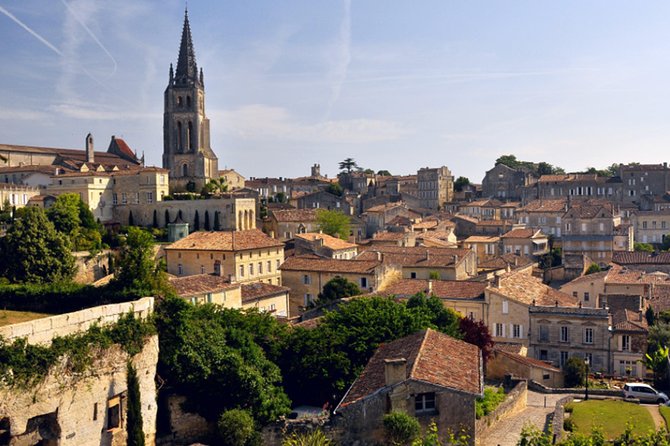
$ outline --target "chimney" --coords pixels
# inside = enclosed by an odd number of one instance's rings
[[[433,289],[433,282],[430,278],[428,281],[428,294],[429,296],[432,295]]]
[[[404,358],[396,358],[392,359],[384,359],[385,383],[386,386],[391,386],[398,383],[403,382],[407,377],[407,369],[406,371],[407,360]]]
[[[92,136],[90,132],[86,137],[85,145],[86,153],[86,162],[91,163],[95,162],[94,159],[94,144]]]
[[[375,251],[377,257],[377,261],[382,262],[383,260],[383,253],[379,251]]]

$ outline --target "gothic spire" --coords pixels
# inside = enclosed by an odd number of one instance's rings
[[[185,14],[181,41],[175,77],[177,82],[179,82],[187,79],[196,82],[198,81],[198,73],[191,33],[187,10],[185,10]]]

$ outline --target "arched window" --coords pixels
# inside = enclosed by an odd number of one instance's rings
[[[181,122],[177,122],[177,147],[179,151],[183,151],[183,143],[182,126]]]
[[[221,262],[217,260],[214,264],[214,274],[218,276],[221,276],[222,274],[221,266]]]
[[[190,151],[194,149],[193,138],[193,125],[191,121],[188,122],[187,136],[187,140],[186,142],[187,146],[187,150]]]
[[[186,101],[187,105],[187,109],[188,107],[190,110],[191,104],[191,97],[189,96],[188,95]]]
[[[183,177],[187,177],[188,175],[188,164],[184,163],[182,166],[182,175]]]
[[[243,230],[243,217],[244,219],[243,211],[240,210],[238,214],[238,220],[237,224],[238,230]]]
[[[177,105],[178,107],[182,107],[183,105],[183,100],[181,96],[178,96],[177,99]]]

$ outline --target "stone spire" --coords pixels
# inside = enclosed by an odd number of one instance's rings
[[[187,9],[185,10],[185,14],[182,34],[180,48],[176,70],[175,79],[178,84],[187,81],[198,82],[198,72],[193,45]]]

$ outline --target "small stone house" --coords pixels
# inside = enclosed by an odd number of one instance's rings
[[[490,379],[503,380],[507,374],[511,374],[515,377],[523,378],[533,380],[548,387],[557,388],[563,387],[563,374],[561,370],[544,361],[539,360],[507,350],[504,345],[500,344],[494,347],[492,355],[487,362],[486,373],[486,378]]]
[[[512,253],[519,255],[523,255],[540,256],[545,254],[549,251],[548,246],[548,238],[540,229],[526,228],[514,228],[501,236],[503,250],[505,254]]]
[[[435,422],[441,438],[449,432],[468,434],[470,443],[475,444],[475,401],[483,392],[483,363],[480,349],[476,346],[456,339],[430,328],[380,346],[356,381],[351,386],[335,410],[335,423],[341,424],[346,432],[345,436],[362,444],[385,444],[383,425],[382,421],[385,414],[396,411],[406,413],[417,418],[424,428]],[[351,443],[345,437],[343,444]]]
[[[313,209],[287,209],[283,210],[273,210],[268,220],[267,225],[264,225],[265,231],[273,237],[282,240],[292,239],[297,234],[302,234],[318,231],[317,212]]]
[[[314,254],[320,257],[335,259],[352,259],[357,256],[358,249],[357,245],[329,235],[321,233],[307,233],[303,234],[296,234],[294,239],[295,245],[295,255],[310,254]]]

